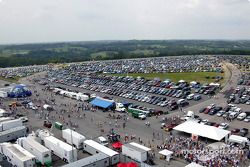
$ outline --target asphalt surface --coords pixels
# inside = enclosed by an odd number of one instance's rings
[[[138,136],[142,139],[143,143],[147,146],[151,145],[154,151],[157,144],[161,144],[169,134],[166,132],[160,129],[160,124],[163,117],[167,117],[170,118],[178,115],[180,116],[184,114],[179,110],[174,111],[167,115],[164,115],[157,118],[153,117],[147,118],[151,125],[150,127],[145,126],[145,121],[135,119],[130,116],[128,120],[118,120],[108,117],[109,113],[105,113],[100,111],[80,110],[78,113],[75,104],[79,105],[81,102],[57,95],[49,91],[44,90],[45,87],[36,83],[32,83],[32,78],[37,77],[41,77],[42,73],[37,75],[24,78],[19,82],[29,85],[32,91],[37,91],[38,97],[34,95],[31,98],[34,104],[42,105],[49,102],[50,104],[50,99],[55,99],[55,104],[52,104],[55,110],[50,113],[48,118],[52,121],[58,121],[62,123],[66,126],[71,127],[69,122],[76,123],[79,127],[75,130],[88,138],[95,139],[100,136],[106,136],[111,128],[112,128],[121,135],[121,140],[123,143],[125,134],[129,135],[136,135],[137,139],[131,140],[138,142]],[[193,111],[202,118],[219,123],[224,122],[223,118],[198,113],[199,109],[213,103],[223,106],[226,105],[226,100],[223,93],[224,92],[237,85],[237,81],[241,74],[241,72],[233,65],[228,63],[227,66],[231,70],[232,74],[230,81],[225,86],[219,94],[212,98],[198,103],[193,103],[183,110],[191,110]],[[46,118],[45,114],[49,112],[43,110],[43,114],[41,114],[42,109],[35,111],[29,109],[19,108],[18,112],[28,116],[29,120],[27,126],[32,130],[43,129],[43,122]],[[230,129],[235,128],[240,128],[245,127],[250,129],[250,124],[236,120],[230,123]],[[179,159],[173,159],[168,166],[175,167],[182,167],[188,164],[184,161]],[[138,103],[151,108],[158,108],[146,103],[143,103],[118,97],[114,97],[120,100]],[[166,162],[156,157],[155,160],[157,166],[165,166]],[[61,138],[61,131],[53,128],[52,131],[56,137]],[[59,160],[57,160],[53,166],[59,166],[64,163]],[[7,100],[4,104],[6,105],[13,100]],[[242,109],[248,109],[248,106],[242,106]],[[122,128],[122,123],[126,123],[126,127]],[[173,132],[177,135],[184,135],[181,133]],[[110,113],[116,116],[120,113]],[[59,117],[65,117],[63,122]],[[92,92],[98,95],[102,95],[97,92]],[[63,114],[59,111],[66,110]],[[86,156],[80,154],[80,158]],[[81,114],[83,118],[79,118]],[[66,104],[66,107],[61,104]],[[154,132],[155,137],[152,136]],[[72,86],[71,89],[75,89]],[[85,103],[83,104],[87,105],[89,104]],[[115,127],[117,123],[118,127]],[[104,132],[100,131],[104,129]],[[85,117],[82,115],[85,114]]]

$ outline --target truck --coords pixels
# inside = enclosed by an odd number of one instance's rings
[[[28,151],[36,157],[36,164],[41,165],[51,166],[52,164],[51,154],[50,150],[45,147],[36,141],[33,137],[29,136],[30,137],[24,137],[20,138],[17,140],[17,144],[18,144]]]
[[[54,123],[55,128],[56,128],[60,130],[64,129],[63,128],[63,125],[61,123],[57,122]]]
[[[120,159],[119,158],[119,153],[93,140],[85,140],[84,143],[84,151],[90,154],[95,155],[93,154],[103,153],[109,156],[109,164],[112,166],[119,163]]]
[[[0,143],[7,142],[15,140],[20,137],[24,137],[26,134],[26,130],[27,130],[25,126],[21,126],[19,127],[11,128],[11,129],[4,131],[0,132]]]
[[[22,120],[18,119],[13,119],[15,120],[11,120],[5,121],[0,123],[0,132],[3,131],[13,128],[21,126],[23,126]]]
[[[15,167],[31,167],[35,166],[35,156],[30,153],[19,145],[17,144],[5,143],[1,143],[0,146],[0,152],[3,156],[4,154],[4,159],[5,159]]]
[[[250,147],[250,142],[248,138],[246,137],[244,137],[236,135],[230,135],[228,139],[228,142],[231,143],[235,143],[239,144],[242,148],[246,147]]]
[[[115,111],[122,112],[122,113],[127,111],[126,110],[126,109],[122,103],[116,103],[116,106]]]
[[[82,101],[88,101],[89,100],[89,96],[85,94],[79,92],[77,95],[77,100]]]
[[[86,138],[86,137],[70,129],[66,129],[62,130],[62,137],[67,143],[72,145],[78,149],[82,149],[83,147],[83,143]]]
[[[47,136],[49,137],[45,137],[43,141],[44,142],[44,146],[48,148],[52,153],[59,157],[65,162],[70,163],[76,161],[77,161],[77,149],[62,141],[58,139],[53,136]]]
[[[132,142],[133,143],[127,143],[129,144],[122,145],[122,154],[126,156],[131,158],[132,159],[137,161],[142,162],[146,161],[148,158],[148,153],[151,149],[136,143]]]

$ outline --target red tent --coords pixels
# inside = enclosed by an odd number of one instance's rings
[[[112,144],[112,147],[116,149],[120,149],[121,148],[123,144],[119,142],[116,142]]]
[[[138,165],[134,162],[130,162],[126,164],[126,167],[138,167]]]
[[[127,167],[126,163],[120,163],[116,165],[118,166],[116,167]]]

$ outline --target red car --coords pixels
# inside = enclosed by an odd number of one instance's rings
[[[208,114],[210,112],[211,108],[212,107],[207,107],[203,113]]]
[[[240,131],[240,129],[233,129],[232,131],[231,129],[231,134],[238,134]]]
[[[165,131],[169,131],[174,130],[172,129],[178,125],[174,123],[170,123],[172,124],[165,125],[164,129]]]
[[[212,126],[217,127],[219,127],[221,125],[216,123]]]

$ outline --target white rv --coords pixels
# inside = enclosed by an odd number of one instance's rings
[[[31,167],[35,166],[35,156],[30,153],[26,150],[21,147],[21,146],[17,144],[5,143],[1,143],[0,146],[0,151],[4,156],[4,158],[6,158],[8,162],[12,164],[12,166],[19,167]]]
[[[4,142],[8,142],[14,140],[15,140],[20,137],[24,137],[26,134],[26,128],[25,126],[21,126],[19,127],[11,128],[11,129],[0,132],[0,143]]]
[[[88,152],[90,154],[95,155],[93,154],[103,153],[109,156],[110,164],[110,165],[114,165],[118,163],[119,163],[120,159],[119,161],[119,153],[111,149],[100,144],[93,140],[85,140],[84,143],[84,151]]]
[[[18,127],[23,125],[22,120],[18,119],[13,119],[15,120],[11,120],[5,121],[0,123],[0,131],[3,131],[8,130],[12,128]]]
[[[83,147],[83,143],[86,138],[82,135],[70,129],[66,129],[62,130],[62,135],[63,139],[65,139],[67,143],[71,144],[78,149],[84,148]]]
[[[73,162],[77,160],[77,152],[76,148],[75,148],[64,142],[52,136],[49,136],[44,138],[44,143],[45,147],[46,147],[54,154],[59,157],[64,161],[69,163]]]
[[[51,157],[51,153],[50,150],[43,146],[39,143],[32,137],[22,137],[17,140],[17,144],[18,144],[28,151],[36,157],[36,162],[39,164],[50,166],[51,166],[52,161]]]

